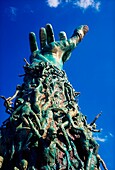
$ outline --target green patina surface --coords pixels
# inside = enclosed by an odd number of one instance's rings
[[[0,129],[1,134],[0,141],[0,169],[7,170],[72,170],[100,170],[100,163],[102,163],[104,169],[107,170],[105,163],[98,154],[98,150],[99,144],[93,139],[93,133],[101,131],[96,128],[96,121],[102,113],[97,115],[91,123],[87,123],[87,119],[80,110],[78,103],[78,98],[80,93],[75,91],[69,81],[66,74],[63,70],[63,65],[69,58],[73,49],[77,46],[87,32],[88,30],[88,26],[82,26],[75,30],[71,38],[68,40],[65,32],[60,32],[60,41],[55,41],[52,25],[47,24],[45,28],[40,28],[40,51],[38,48],[34,32],[29,34],[30,46],[31,53],[30,60],[30,64],[25,58],[24,73],[23,84],[16,87],[16,91],[12,97],[5,98],[4,96],[0,96],[4,101],[4,105],[7,113],[9,114],[9,118],[3,122],[3,124]]]

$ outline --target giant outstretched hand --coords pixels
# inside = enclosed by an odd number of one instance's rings
[[[55,41],[55,39],[52,26],[51,24],[47,24],[45,28],[42,27],[40,30],[39,34],[40,42],[40,49],[39,51],[38,47],[35,34],[32,31],[29,35],[30,47],[31,52],[30,61],[31,63],[36,64],[41,61],[48,62],[49,62],[54,65],[60,69],[64,68],[63,67],[64,62],[68,60],[70,56],[72,51],[78,44],[83,38],[86,33],[87,33],[89,29],[87,25],[83,25],[74,30],[74,32],[71,38],[67,39],[66,33],[62,31],[62,32],[59,33],[59,41]]]

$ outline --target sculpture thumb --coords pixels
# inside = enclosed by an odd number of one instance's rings
[[[72,37],[75,36],[79,36],[80,40],[82,40],[85,34],[89,31],[89,27],[86,25],[82,25],[80,26],[76,29],[75,29],[73,34]]]

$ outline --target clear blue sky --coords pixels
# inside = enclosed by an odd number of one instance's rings
[[[115,35],[114,31],[115,27],[114,23],[115,17],[114,8],[115,10],[115,0],[47,0],[22,0],[18,1],[14,0],[1,0],[0,9],[0,19],[1,23],[0,30],[0,59],[1,63],[0,72],[0,95],[3,95],[7,97],[11,96],[14,92],[17,84],[22,84],[23,79],[18,77],[18,74],[24,74],[23,67],[24,63],[23,58],[29,59],[30,54],[28,36],[29,32],[33,31],[38,35],[39,28],[43,26],[47,23],[51,23],[53,26],[56,39],[58,41],[58,33],[61,31],[65,31],[69,38],[72,34],[74,29],[80,25],[87,24],[90,30],[83,40],[74,51],[70,59],[65,63],[64,70],[67,72],[68,78],[76,91],[80,91],[79,104],[83,114],[87,115],[89,123],[101,110],[103,114],[97,122],[97,127],[104,130],[99,134],[95,134],[95,137],[100,145],[99,153],[105,161],[109,170],[114,170],[114,158],[113,154],[115,138],[114,126],[115,112],[114,104],[115,88],[115,70],[114,47],[115,41],[114,39]],[[8,116],[4,109],[2,99],[0,99],[0,125]]]

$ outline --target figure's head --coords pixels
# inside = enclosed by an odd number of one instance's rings
[[[23,104],[24,103],[24,99],[20,98],[19,97],[16,101],[15,106],[16,104],[16,108],[17,107]]]
[[[28,164],[27,160],[23,159],[22,159],[20,163],[20,166],[21,170],[27,170]]]
[[[21,85],[18,84],[16,87],[16,90],[20,90],[21,89]]]
[[[51,127],[47,130],[47,137],[48,137],[52,140],[56,138],[57,136],[57,130],[55,128]]]
[[[1,156],[0,157],[0,168],[1,170],[4,158]]]

